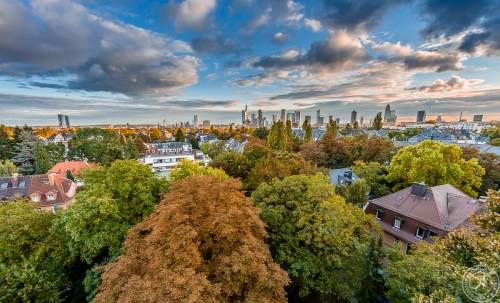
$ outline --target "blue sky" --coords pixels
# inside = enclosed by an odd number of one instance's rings
[[[320,108],[324,116],[332,115],[346,122],[354,109],[368,121],[389,102],[401,120],[415,120],[416,110],[425,109],[430,117],[440,115],[450,120],[457,119],[461,111],[467,117],[481,112],[488,119],[500,119],[500,0],[455,1],[423,0],[294,1],[290,0],[190,0],[150,1],[44,0],[22,1],[0,0],[0,124],[57,124],[57,113],[68,114],[74,124],[145,123],[191,121],[194,114],[216,123],[239,122],[241,109],[247,104],[252,112],[261,107],[268,119],[281,108],[298,109],[309,115]]]

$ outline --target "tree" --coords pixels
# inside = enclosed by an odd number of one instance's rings
[[[35,146],[35,173],[38,174],[44,174],[52,167],[49,158],[47,151],[41,144],[37,143]]]
[[[142,220],[154,210],[154,206],[158,202],[168,186],[166,181],[155,176],[149,167],[132,160],[127,161],[117,160],[109,167],[98,167],[84,170],[83,179],[85,187],[77,193],[75,199],[56,221],[53,228],[53,233],[61,233],[65,235],[68,248],[73,259],[81,260],[89,268],[94,268],[86,274],[94,275],[98,267],[112,260],[119,255],[122,242],[128,229]]]
[[[183,160],[175,169],[170,172],[169,177],[170,181],[178,181],[186,178],[192,176],[202,176],[206,175],[213,176],[217,177],[221,179],[226,179],[230,177],[223,170],[218,168],[206,167],[200,165],[192,161],[187,160]]]
[[[13,202],[3,202],[0,206],[0,298],[2,302],[60,302],[59,291],[67,284],[67,278],[65,265],[68,258],[68,254],[61,237],[57,234],[50,233],[55,215],[47,212],[41,212],[33,203],[25,201],[17,201]]]
[[[14,147],[15,153],[14,157],[12,158],[12,162],[17,166],[20,173],[24,175],[32,175],[35,171],[35,153],[36,139],[31,129],[25,129],[15,132],[14,142],[16,142]]]
[[[257,165],[251,170],[245,183],[245,189],[252,192],[261,182],[270,182],[275,178],[282,179],[287,176],[299,174],[314,174],[320,171],[315,164],[304,160],[304,159],[301,155],[284,151],[276,151],[267,155],[257,163]]]
[[[325,137],[327,137],[330,139],[336,139],[337,135],[337,125],[336,121],[331,120],[327,125],[325,133]]]
[[[151,128],[149,131],[149,135],[151,142],[159,141],[162,140],[162,134],[160,129],[156,127],[155,128]]]
[[[292,148],[294,143],[294,139],[295,137],[292,130],[292,124],[291,120],[287,120],[286,122],[285,129],[285,135],[286,149],[290,151]]]
[[[415,182],[425,182],[428,186],[433,186],[445,184],[451,184],[470,196],[477,197],[477,191],[481,185],[481,178],[485,173],[484,169],[478,163],[477,159],[466,160],[462,158],[462,151],[455,145],[446,145],[438,141],[426,141],[414,146],[408,146],[401,148],[393,158],[389,166],[389,172],[387,176],[387,180],[395,184],[393,188],[394,191],[404,188]]]
[[[310,141],[301,145],[300,150],[300,154],[303,156],[305,160],[310,161],[317,164],[319,166],[325,166],[327,161],[327,157],[326,153],[325,153],[321,142],[318,142]]]
[[[269,131],[268,129],[264,127],[259,127],[261,128],[257,128],[252,132],[252,136],[256,137],[260,139],[266,140],[269,133]]]
[[[212,143],[207,142],[202,144],[201,149],[203,153],[207,155],[212,159],[214,159],[219,155],[226,151],[226,145],[225,141],[219,140],[216,141]]]
[[[60,143],[55,143],[57,144],[49,144],[45,146],[44,147],[47,152],[49,162],[51,166],[51,167],[60,162],[66,161],[65,160],[65,148],[64,144]]]
[[[380,130],[381,129],[383,124],[382,123],[382,113],[380,112],[378,113],[377,113],[373,121],[373,123],[372,128],[376,130]]]
[[[288,281],[286,273],[274,263],[268,248],[264,241],[266,235],[264,223],[259,219],[257,210],[253,207],[249,198],[244,197],[240,190],[241,186],[237,180],[232,179],[224,180],[208,176],[194,176],[173,184],[172,189],[158,206],[156,212],[130,230],[124,245],[124,254],[105,268],[102,284],[94,302],[206,302],[286,302],[284,287]]]
[[[287,134],[284,126],[282,122],[278,121],[277,123],[274,123],[269,134],[267,138],[267,146],[272,149],[274,150],[278,150],[283,151],[287,149],[287,145],[288,143],[287,138]]]
[[[315,301],[331,302],[336,301],[353,301],[364,288],[368,287],[366,277],[373,273],[373,268],[365,266],[369,256],[379,259],[379,254],[370,252],[374,243],[381,252],[381,242],[377,240],[370,245],[373,232],[376,239],[381,237],[381,231],[373,217],[364,214],[363,210],[345,202],[343,198],[335,194],[333,186],[330,185],[327,177],[321,174],[310,176],[299,175],[287,177],[282,180],[275,180],[269,183],[262,183],[251,195],[256,206],[262,209],[261,216],[268,227],[269,241],[274,259],[283,268],[287,270],[292,281],[288,292],[291,300],[298,294],[304,302]]]
[[[309,120],[305,120],[303,124],[304,136],[304,142],[308,142],[312,140],[312,127]]]
[[[7,132],[2,129],[4,128],[0,129],[0,160],[8,160],[12,158],[14,153],[13,141],[10,138]],[[6,126],[0,125],[4,127]]]
[[[211,167],[218,168],[224,170],[230,177],[245,179],[250,171],[252,167],[250,162],[245,155],[240,153],[231,151],[228,151],[221,154],[214,159],[210,164]]]
[[[249,140],[249,141],[245,146],[243,154],[247,158],[250,163],[251,167],[255,167],[258,162],[263,158],[270,153],[271,153],[271,151],[263,142],[259,142],[254,140]]]
[[[0,177],[10,177],[15,173],[17,173],[17,168],[11,161],[5,160],[1,160],[0,163]]]
[[[175,141],[178,142],[185,142],[186,138],[184,131],[182,128],[178,128],[176,131],[175,136]]]
[[[372,162],[356,161],[354,164],[352,169],[355,174],[366,181],[368,186],[370,187],[370,195],[372,198],[376,198],[384,196],[390,194],[392,185],[386,180],[387,172],[388,174],[387,167],[377,162]]]
[[[367,196],[370,191],[370,187],[364,179],[359,179],[350,184],[340,184],[335,187],[335,192],[344,198],[347,202],[355,205],[361,208],[367,203]]]
[[[488,143],[493,146],[500,146],[500,138],[497,138],[490,140]]]
[[[83,129],[78,129],[77,133],[71,140],[69,145],[68,158],[75,160],[86,160],[90,162],[108,166],[114,161],[124,158],[123,146],[118,135],[110,130],[95,128],[87,128]]]

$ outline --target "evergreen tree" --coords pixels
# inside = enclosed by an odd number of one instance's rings
[[[278,123],[274,123],[268,136],[267,141],[267,146],[274,150],[285,150],[287,149],[287,145],[286,132],[283,123],[280,121],[276,122]]]
[[[13,154],[13,140],[11,140],[6,132],[0,131],[0,160],[8,160],[12,158]]]
[[[17,168],[11,161],[7,160],[0,160],[0,177],[9,177],[13,175],[13,174],[17,172]]]
[[[336,139],[337,135],[337,125],[336,121],[331,120],[327,125],[326,129],[325,138],[334,139]]]
[[[70,180],[75,181],[75,178],[71,171],[71,170],[68,169],[66,172],[66,178]]]
[[[287,150],[291,150],[291,148],[293,144],[294,136],[292,130],[292,124],[291,120],[287,120],[286,125],[285,132],[286,142],[286,146]]]
[[[48,153],[45,147],[39,143],[38,142],[35,146],[35,173],[38,174],[44,174],[52,167],[50,162]]]
[[[178,128],[175,134],[175,141],[178,142],[185,142],[186,137],[184,132],[182,128]]]
[[[380,130],[382,127],[382,114],[380,111],[375,117],[373,121],[372,128],[376,130]]]
[[[308,142],[312,140],[312,127],[309,120],[305,120],[302,126],[302,128],[304,131],[304,142]]]
[[[28,129],[18,130],[20,128],[16,128],[14,136],[14,141],[19,143],[14,146],[15,154],[13,158],[12,157],[12,161],[18,168],[20,173],[24,175],[32,175],[35,171],[35,153],[36,139],[32,131]]]

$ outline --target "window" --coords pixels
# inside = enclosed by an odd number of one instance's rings
[[[6,189],[8,187],[8,183],[4,183],[0,184],[0,189]]]
[[[426,230],[422,228],[418,227],[417,226],[416,233],[416,237],[420,239],[424,239]]]
[[[56,194],[48,194],[47,196],[47,200],[51,201],[56,199]]]
[[[398,217],[397,216],[394,220],[394,224],[393,226],[398,229],[400,229],[403,222],[403,219]]]
[[[375,217],[376,215],[376,219],[381,220],[382,220],[383,214],[384,213],[383,210],[377,209],[376,212]]]
[[[20,182],[18,187],[23,188],[26,186],[26,182],[24,181],[22,181]]]

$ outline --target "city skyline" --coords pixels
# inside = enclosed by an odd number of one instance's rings
[[[423,0],[404,3],[400,1],[356,1],[356,5],[343,1],[259,1],[255,0],[115,1],[110,2],[66,0],[0,1],[0,123],[11,125],[58,125],[56,114],[61,113],[70,116],[72,125],[142,123],[193,121],[193,115],[198,114],[200,124],[206,120],[216,123],[241,123],[241,110],[248,104],[248,111],[257,115],[259,109],[268,123],[284,107],[290,112],[301,111],[301,116],[315,117],[319,109],[326,121],[330,115],[349,123],[352,110],[367,123],[379,112],[384,113],[387,105],[397,112],[397,121],[414,121],[418,110],[424,110],[428,119],[458,120],[460,114],[471,122],[474,115],[484,115],[484,120],[500,120],[500,49],[496,13],[500,8],[498,1],[454,2]]]

